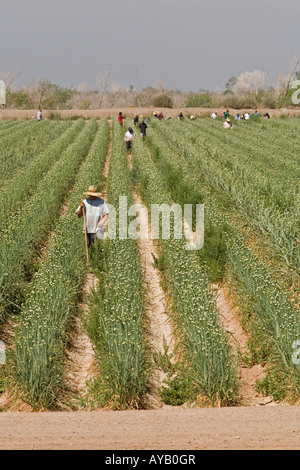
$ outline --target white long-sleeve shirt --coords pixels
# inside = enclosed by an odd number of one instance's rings
[[[109,213],[108,207],[103,199],[97,197],[96,199],[90,199],[88,198],[83,201],[84,205],[86,220],[86,227],[87,233],[96,233],[98,225],[101,220],[105,215]],[[105,226],[101,229],[104,234]],[[77,213],[80,208],[80,205],[75,212]]]
[[[135,135],[133,132],[133,134],[128,131],[127,131],[124,136],[124,140],[125,142],[133,140],[133,139]]]

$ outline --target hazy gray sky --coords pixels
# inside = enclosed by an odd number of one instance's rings
[[[0,0],[1,10],[0,44],[0,74],[9,71],[15,73],[22,72],[16,86],[22,86],[43,78],[62,86],[75,86],[85,82],[93,89],[97,87],[97,82],[109,63],[111,68],[110,80],[127,87],[154,86],[157,78],[162,79],[167,89],[196,90],[203,88],[213,90],[218,86],[223,90],[230,75],[237,76],[246,71],[261,70],[268,72],[271,78],[288,71],[294,56],[300,56],[300,0],[7,0]]]

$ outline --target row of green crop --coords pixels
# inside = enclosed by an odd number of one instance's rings
[[[94,137],[97,127],[97,122],[93,119],[82,130],[71,145],[62,153],[61,157],[37,186],[34,195],[23,205],[21,214],[11,218],[8,225],[1,234],[0,247],[0,321],[11,311],[15,311],[20,302],[22,293],[22,285],[25,279],[31,276],[34,269],[34,261],[37,255],[37,251],[40,247],[54,224],[67,192],[72,185],[75,177],[76,171],[88,152],[91,142]]]
[[[240,178],[246,172],[246,181],[250,180],[261,190],[263,195],[271,197],[274,202],[274,196],[280,207],[285,203],[289,207],[287,196],[294,197],[298,194],[295,185],[299,178],[299,166],[295,157],[292,162],[287,162],[285,158],[282,163],[282,155],[283,141],[276,149],[272,146],[268,147],[264,141],[261,141],[262,137],[260,130],[255,124],[251,124],[251,135],[247,135],[246,129],[237,128],[231,133],[224,133],[223,127],[216,127],[210,121],[204,120],[201,126],[196,124],[195,128],[184,125],[185,135],[188,140],[192,140],[197,147],[210,149],[211,158],[218,158],[221,167],[225,166],[233,171],[237,171]],[[254,141],[256,136],[258,142],[255,146]],[[269,134],[273,135],[271,129]]]
[[[173,139],[169,136],[173,142],[176,141],[180,149],[184,149],[185,154],[188,159],[190,151],[193,153],[193,160],[195,164],[202,165],[203,159],[207,167],[211,166],[211,173],[218,172],[223,177],[218,179],[226,191],[234,191],[235,180],[246,189],[243,190],[249,194],[248,199],[254,193],[262,200],[264,206],[273,208],[280,213],[287,213],[287,209],[292,215],[299,205],[299,181],[289,180],[286,174],[283,178],[282,170],[275,175],[272,168],[255,159],[255,150],[250,146],[251,153],[241,154],[239,142],[238,140],[234,146],[231,141],[232,133],[224,133],[223,129],[214,130],[214,134],[211,136],[212,123],[207,121],[200,127],[198,127],[200,136],[195,134],[195,130],[188,126],[184,126],[184,140],[174,133],[180,129],[173,125],[168,135],[173,133]],[[240,135],[239,139],[244,140],[245,136]]]
[[[293,401],[298,401],[300,396],[300,367],[294,359],[295,355],[295,345],[300,339],[300,316],[294,301],[290,301],[287,294],[282,291],[274,280],[269,270],[252,255],[247,247],[244,238],[237,235],[228,239],[227,250],[231,271],[231,277],[238,282],[237,290],[242,300],[247,315],[250,315],[250,321],[245,321],[248,325],[251,337],[250,344],[253,359],[267,365],[268,372],[260,387],[269,395],[273,395],[275,399],[282,399],[287,398]]]
[[[300,261],[299,245],[297,241],[299,234],[299,205],[293,205],[289,211],[280,209],[277,204],[258,191],[256,182],[243,178],[238,178],[237,174],[224,166],[222,162],[227,159],[233,160],[234,148],[229,156],[222,155],[222,140],[219,141],[220,147],[218,153],[212,157],[211,152],[204,147],[199,150],[193,143],[187,142],[185,135],[180,135],[169,127],[155,126],[163,134],[170,144],[176,147],[183,156],[186,162],[199,177],[204,177],[214,189],[224,193],[228,198],[227,203],[241,215],[250,227],[262,234],[268,241],[274,252],[274,256],[281,258],[288,268],[294,271],[298,269]]]
[[[62,135],[59,134],[52,144],[37,155],[34,159],[30,160],[29,164],[13,177],[3,184],[0,196],[0,230],[3,229],[10,217],[18,213],[22,212],[24,204],[29,197],[35,192],[36,187],[39,183],[46,175],[48,170],[55,165],[61,154],[72,142],[84,125],[84,120],[79,120],[71,127],[67,127],[65,131]]]
[[[299,143],[297,137],[297,129],[298,125],[297,120],[290,119],[287,126],[281,121],[275,120],[269,123],[251,125],[241,129],[237,128],[237,138],[239,133],[245,136],[245,140],[243,142],[248,148],[254,146],[258,150],[254,155],[254,159],[261,159],[268,162],[270,167],[277,167],[290,173],[290,169],[297,161],[297,155],[299,151]],[[230,138],[235,139],[235,135]],[[264,155],[264,150],[266,150],[266,155]]]
[[[100,406],[107,405],[118,408],[122,408],[143,406],[143,401],[149,385],[150,370],[149,353],[145,340],[145,328],[143,315],[144,305],[141,270],[139,265],[137,247],[134,240],[120,237],[119,223],[124,214],[119,214],[119,196],[126,197],[129,207],[132,203],[130,179],[127,166],[123,130],[115,119],[113,125],[112,148],[110,161],[108,185],[108,203],[115,208],[117,233],[115,240],[111,237],[101,244],[92,259],[92,266],[98,272],[99,282],[99,287],[94,294],[91,306],[91,313],[88,331],[95,346],[100,372],[99,379],[94,386],[95,399]],[[114,216],[111,211],[109,224],[113,224]]]
[[[293,345],[300,340],[299,324],[300,320],[296,307],[289,300],[289,294],[281,289],[275,281],[269,268],[261,264],[248,248],[246,240],[230,221],[228,217],[228,207],[224,209],[224,205],[216,190],[203,176],[206,171],[206,166],[203,162],[202,175],[196,173],[194,165],[175,149],[171,149],[161,136],[150,129],[147,141],[154,160],[167,181],[172,192],[173,200],[182,204],[190,200],[197,200],[205,204],[206,223],[218,234],[218,227],[222,226],[226,238],[227,254],[227,268],[243,292],[243,307],[246,298],[248,307],[244,310],[245,316],[244,322],[252,333],[249,344],[251,348],[253,359],[259,358],[268,365],[268,371],[265,380],[262,385],[267,393],[288,397],[299,398],[300,392],[299,383],[300,371],[293,359],[295,352]],[[259,352],[264,349],[263,357]]]
[[[46,127],[46,123],[44,122],[39,125],[35,122],[21,121],[11,132],[8,128],[7,132],[4,132],[1,138],[1,156],[0,163],[2,164],[5,160],[7,158],[6,151],[9,152],[12,143],[15,148],[21,147],[22,145],[23,139],[37,131],[38,129],[41,130]]]
[[[269,151],[260,149],[260,158],[257,158],[258,153],[250,138],[248,140],[241,132],[225,133],[223,127],[217,127],[210,121],[205,120],[199,125],[191,126],[191,123],[186,122],[180,126],[176,123],[168,126],[159,126],[160,130],[168,137],[172,140],[176,142],[180,149],[184,148],[187,153],[189,148],[193,146],[197,148],[198,152],[198,159],[197,163],[202,164],[202,157],[208,159],[212,165],[217,165],[220,171],[225,172],[224,180],[228,174],[237,179],[251,191],[252,187],[265,201],[265,205],[276,205],[284,210],[294,207],[298,201],[299,195],[299,182],[292,179],[280,169],[276,169],[273,161],[271,167],[266,161]],[[247,151],[243,152],[240,146],[247,144]],[[252,124],[252,130],[253,134],[258,131]],[[296,179],[295,170],[291,175]],[[299,164],[298,166],[298,177],[299,175]]]
[[[8,119],[6,120],[1,120],[0,123],[0,131],[5,128],[10,126],[17,122],[16,120]]]
[[[157,134],[151,125],[147,138],[147,145],[151,153],[152,159],[167,181],[172,200],[184,206],[184,204],[190,204],[194,205],[204,203],[206,207],[210,206],[212,203],[210,196],[212,189],[208,181],[193,168],[191,169],[184,156],[173,147],[159,134]],[[214,209],[210,210],[205,210],[205,242],[203,248],[198,252],[198,256],[208,264],[211,281],[218,282],[224,273],[225,255],[226,248],[224,235],[226,226],[224,218],[219,218],[217,225],[214,217],[215,213]]]
[[[290,120],[288,126],[283,127],[283,122],[277,121],[279,125],[273,126],[276,121],[259,123],[261,122],[238,122],[234,123],[234,132],[228,134],[223,138],[230,140],[233,146],[236,142],[242,155],[247,154],[250,150],[253,161],[266,163],[269,168],[276,169],[287,172],[292,177],[291,168],[297,168],[297,156],[299,152],[299,144],[297,138],[297,129],[292,125],[294,121]],[[201,134],[201,129],[204,129],[207,137],[214,137],[215,132],[220,132],[224,134],[223,127],[215,123],[213,126],[210,119],[206,119],[194,124],[197,129]]]
[[[290,161],[283,152],[286,150],[284,140],[274,146],[273,142],[268,146],[266,143],[266,136],[260,132],[260,127],[253,123],[245,128],[235,127],[233,133],[224,133],[223,127],[214,125],[209,120],[204,120],[201,126],[196,124],[194,129],[190,126],[185,126],[186,130],[195,141],[196,145],[204,145],[212,150],[212,156],[221,152],[222,156],[221,164],[226,163],[240,172],[242,170],[246,171],[251,167],[251,178],[256,180],[255,183],[262,187],[266,186],[266,195],[270,190],[275,194],[283,189],[284,193],[281,197],[280,204],[285,197],[287,192],[293,195],[297,194],[294,186],[299,178],[299,165],[296,157],[297,153],[294,150],[294,157]],[[271,139],[275,139],[276,135],[272,129],[268,129]],[[272,178],[273,185],[265,178],[265,174]],[[234,166],[235,162],[239,165]]]
[[[109,127],[107,121],[103,121],[96,135],[86,159],[80,167],[72,168],[77,177],[69,200],[68,210],[58,221],[54,235],[49,247],[47,256],[41,265],[33,280],[21,310],[20,323],[16,331],[14,362],[14,378],[22,392],[24,400],[37,409],[42,407],[52,409],[58,408],[66,387],[65,376],[66,348],[70,340],[70,334],[76,312],[76,304],[81,297],[85,280],[86,266],[85,260],[84,237],[82,233],[82,221],[75,215],[75,211],[87,188],[92,184],[96,184],[104,164],[109,138]],[[95,122],[91,122],[88,126],[88,135],[81,134],[76,146],[80,145],[80,141],[94,136]],[[73,147],[73,156],[76,148]]]
[[[8,131],[10,133],[15,130],[22,127],[23,123],[24,125],[26,121],[18,121],[8,120],[6,121],[1,121],[0,124],[0,138],[1,138],[6,135],[10,135],[5,133]]]
[[[61,123],[49,123],[45,121],[39,126],[37,122],[35,126],[25,129],[19,134],[17,139],[10,139],[4,143],[3,141],[1,142],[0,163],[0,184],[4,183],[21,171],[38,153],[44,150],[47,146],[51,144],[54,140],[64,128]]]
[[[168,240],[160,239],[160,263],[163,267],[163,272],[171,293],[173,309],[176,313],[176,328],[177,334],[181,341],[181,351],[182,357],[179,372],[170,383],[177,386],[179,380],[190,384],[190,400],[199,394],[204,395],[212,405],[220,404],[224,406],[233,405],[238,402],[239,385],[237,375],[237,358],[232,356],[227,334],[220,325],[216,304],[211,285],[209,284],[205,264],[200,265],[196,252],[186,249],[186,242],[184,238],[177,240],[173,236]],[[142,197],[149,207],[153,204],[161,205],[165,204],[172,205],[172,198],[166,180],[149,156],[143,143],[140,139],[135,139],[133,148],[135,181],[139,184]]]
[[[297,119],[292,119],[285,123],[276,119],[270,123],[256,124],[242,128],[243,129],[237,128],[236,138],[240,132],[245,138],[243,142],[248,148],[254,145],[258,152],[253,153],[255,159],[269,162],[269,167],[279,168],[289,173],[291,168],[297,161],[297,155],[299,151],[299,142],[297,138],[297,129],[299,124]],[[234,134],[230,138],[235,139]],[[264,154],[264,150],[266,150],[266,155]]]
[[[194,145],[199,151],[199,157],[203,152],[207,152],[210,159],[217,160],[219,167],[231,172],[235,176],[249,184],[250,180],[257,190],[268,202],[275,203],[284,210],[294,206],[299,196],[297,189],[299,177],[299,165],[294,157],[294,168],[284,160],[285,168],[280,163],[282,142],[278,149],[266,148],[265,143],[261,141],[262,137],[259,127],[254,123],[245,126],[246,128],[251,127],[251,135],[247,135],[244,127],[237,126],[233,132],[225,132],[223,126],[211,120],[204,119],[200,122],[169,123],[169,126],[160,126],[162,131],[169,129],[178,136],[183,137],[186,145]],[[255,136],[261,143],[254,146],[253,141]]]
[[[26,128],[29,131],[34,128],[35,125],[33,121],[20,121],[16,123],[9,126],[5,126],[5,127],[1,133],[0,137],[1,139],[1,144],[4,145],[9,142],[20,138],[20,134],[21,136]]]
[[[180,154],[182,154],[182,159],[187,166],[184,170],[188,174],[190,171],[189,167],[193,168],[193,173],[192,178],[194,183],[198,184],[201,179],[201,197],[205,197],[205,193],[210,194],[213,190],[214,196],[218,195],[222,200],[224,208],[234,217],[242,212],[249,226],[256,228],[252,218],[244,206],[243,198],[239,193],[239,189],[243,195],[243,184],[234,186],[234,182],[228,182],[226,178],[226,173],[218,175],[218,161],[211,163],[211,159],[200,148],[200,152],[191,146],[185,145],[181,142],[176,144]],[[295,268],[297,264],[298,253],[297,244],[297,217],[289,217],[286,213],[284,221],[287,221],[286,236],[281,239],[276,239],[276,234],[284,224],[282,221],[280,228],[276,227],[276,216],[279,211],[275,209],[275,215],[269,207],[264,207],[264,204],[257,204],[257,212],[262,216],[265,212],[265,224],[264,233],[267,232],[274,244],[278,245],[279,252],[281,245],[285,243],[295,255]],[[292,227],[291,231],[293,236],[289,238],[288,233],[289,227]],[[271,214],[269,219],[266,215]],[[170,135],[167,140],[170,142]],[[174,136],[172,142],[175,142]],[[221,155],[219,160],[223,159]],[[297,208],[294,209],[296,214]],[[216,178],[214,172],[217,173]],[[259,234],[262,234],[260,229]],[[253,206],[253,213],[255,211]]]

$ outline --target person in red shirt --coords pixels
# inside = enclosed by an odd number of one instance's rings
[[[119,112],[118,120],[120,125],[123,126],[123,122],[124,118],[122,114],[122,112]]]

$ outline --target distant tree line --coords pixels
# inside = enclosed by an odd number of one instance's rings
[[[159,108],[174,108],[195,107],[216,108],[225,107],[237,109],[257,107],[276,108],[300,106],[292,98],[295,93],[295,83],[300,80],[300,71],[296,71],[295,65],[289,74],[278,76],[275,84],[270,83],[267,73],[261,71],[245,72],[238,77],[233,76],[228,79],[224,91],[217,89],[213,92],[202,90],[198,92],[185,92],[178,90],[166,90],[162,80],[158,80],[155,87],[142,88],[138,91],[131,85],[127,89],[116,83],[108,84],[108,74],[100,81],[98,90],[91,90],[85,83],[75,87],[66,88],[52,83],[48,79],[43,79],[17,90],[12,79],[6,81],[6,107],[17,109],[38,109],[38,108],[55,110],[66,109],[106,109],[118,107],[144,107],[153,106]]]

